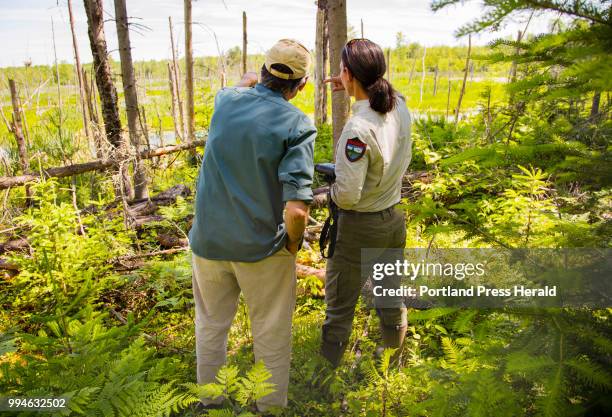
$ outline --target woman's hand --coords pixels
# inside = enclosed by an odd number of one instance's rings
[[[341,80],[340,76],[334,76],[336,77],[331,77],[324,80],[324,83],[331,83],[332,85],[332,92],[344,91],[345,90]]]

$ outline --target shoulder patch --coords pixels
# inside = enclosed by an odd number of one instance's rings
[[[347,158],[350,162],[354,162],[360,159],[365,155],[367,144],[361,141],[359,138],[355,137],[348,140],[345,147],[345,154]]]

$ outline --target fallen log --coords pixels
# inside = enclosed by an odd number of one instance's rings
[[[27,182],[34,181],[42,177],[46,178],[51,177],[59,178],[72,176],[92,171],[108,169],[119,162],[115,159],[108,158],[106,159],[100,159],[84,163],[70,165],[59,167],[55,167],[44,169],[40,172],[36,173],[30,173],[18,176],[0,177],[0,189],[5,189],[26,184]],[[205,140],[197,140],[192,142],[158,148],[153,150],[142,150],[139,155],[141,159],[148,159],[165,155],[195,148],[205,144]]]

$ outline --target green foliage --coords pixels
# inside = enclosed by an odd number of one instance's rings
[[[225,366],[220,369],[216,377],[217,382],[203,385],[191,384],[184,384],[189,388],[190,392],[198,398],[217,399],[222,399],[227,407],[222,410],[209,411],[207,415],[210,417],[220,417],[228,415],[246,417],[255,417],[256,407],[256,401],[274,392],[274,384],[266,381],[272,376],[266,368],[262,361],[257,362],[247,371],[245,376],[239,376],[239,369],[235,366]]]
[[[2,379],[0,390],[4,395],[16,395],[28,397],[62,397],[67,399],[67,408],[55,415],[87,416],[166,416],[185,408],[197,399],[185,392],[180,391],[175,382],[180,363],[170,358],[156,358],[153,349],[146,346],[142,337],[136,337],[140,327],[129,321],[125,326],[106,328],[103,323],[105,315],[95,312],[90,306],[78,312],[77,318],[68,319],[68,332],[61,334],[55,322],[47,323],[48,330],[42,329],[36,334],[19,334],[21,342],[18,351],[12,354],[16,360],[5,363],[1,369]],[[26,412],[17,415],[30,415]]]
[[[493,29],[516,17],[552,10],[566,18],[553,21],[550,32],[517,40],[502,39],[472,50],[475,78],[470,77],[464,99],[465,117],[454,123],[444,118],[449,82],[451,110],[459,91],[458,75],[464,70],[467,47],[427,47],[422,101],[420,75],[424,47],[398,33],[396,48],[390,51],[392,85],[406,97],[414,117],[412,170],[427,172],[414,180],[402,205],[409,218],[408,243],[414,246],[609,247],[611,233],[610,102],[610,2],[568,1],[484,0],[485,13],[458,31],[460,35]],[[33,183],[34,205],[21,211],[23,190],[14,190],[7,198],[14,225],[28,237],[28,250],[10,256],[21,272],[15,276],[7,276],[0,288],[0,394],[16,396],[64,396],[70,405],[63,415],[110,416],[195,415],[188,407],[203,397],[224,397],[225,409],[208,411],[209,416],[255,415],[255,401],[273,391],[266,368],[260,362],[253,367],[248,315],[243,303],[229,334],[229,364],[221,369],[214,384],[189,384],[195,369],[190,254],[148,260],[145,265],[120,277],[112,269],[117,257],[139,250],[156,249],[155,231],[126,232],[121,220],[76,211],[62,179]],[[612,415],[610,360],[610,310],[485,310],[445,308],[409,312],[408,335],[402,350],[375,357],[376,347],[381,344],[376,318],[361,306],[357,309],[353,333],[342,367],[331,371],[319,354],[320,326],[325,317],[320,280],[312,276],[299,280],[301,292],[295,314],[289,406],[283,416],[545,416]],[[39,105],[26,105],[33,169],[89,159],[91,153],[80,129],[82,124],[75,94],[64,94],[61,118],[54,95],[42,91]],[[165,62],[137,62],[137,72],[148,76],[145,109],[151,131],[173,130]],[[209,126],[220,61],[215,57],[199,58],[195,65],[206,72],[207,81],[196,84],[196,124],[201,133]],[[161,191],[178,183],[195,185],[198,167],[179,158],[152,163],[152,191]],[[110,198],[105,174],[76,176],[77,207],[86,207],[96,197],[101,205]],[[194,205],[190,196],[160,210],[166,220],[157,225],[183,235],[188,229]],[[56,80],[50,67],[1,69],[2,73],[17,79],[20,90],[33,78]],[[332,128],[327,124],[320,127],[315,146],[315,162],[333,161]],[[0,125],[0,140],[11,158],[2,168],[10,174],[19,173],[13,137]],[[310,115],[313,111],[313,86],[310,82],[292,103]],[[299,262],[324,268],[314,246],[299,254]],[[62,94],[77,83],[70,65],[61,65]],[[223,57],[229,75],[238,63],[235,47]],[[433,9],[458,4],[458,0],[433,1]],[[259,68],[263,56],[249,56],[250,66]],[[435,95],[432,72],[439,70]],[[510,84],[493,79],[509,77]],[[313,212],[319,220],[326,212]]]
[[[44,317],[51,313],[61,311],[65,315],[79,309],[83,302],[91,302],[96,294],[96,289],[109,284],[112,259],[128,250],[131,240],[130,234],[124,230],[120,220],[99,219],[92,216],[79,216],[69,203],[60,201],[59,187],[55,180],[47,180],[32,185],[34,205],[16,219],[16,224],[28,231],[29,254],[19,253],[10,256],[10,260],[16,264],[21,271],[7,291],[0,293],[5,301],[12,300],[10,308],[23,313],[22,320],[28,320],[32,314]]]

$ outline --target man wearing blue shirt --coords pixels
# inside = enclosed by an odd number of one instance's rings
[[[305,87],[311,62],[310,52],[297,41],[282,39],[267,52],[259,84],[255,73],[247,73],[236,87],[221,89],[215,97],[215,106],[197,187],[194,222],[189,237],[193,255],[193,287],[196,316],[195,324],[198,384],[214,382],[218,370],[225,363],[228,333],[242,292],[248,307],[253,335],[255,360],[262,360],[272,375],[270,382],[275,383],[275,392],[257,401],[259,411],[286,406],[291,347],[291,321],[295,303],[295,259],[308,218],[308,205],[312,199],[313,156],[316,131],[311,119],[289,102]],[[222,399],[203,398],[201,403],[210,406],[220,403]]]

